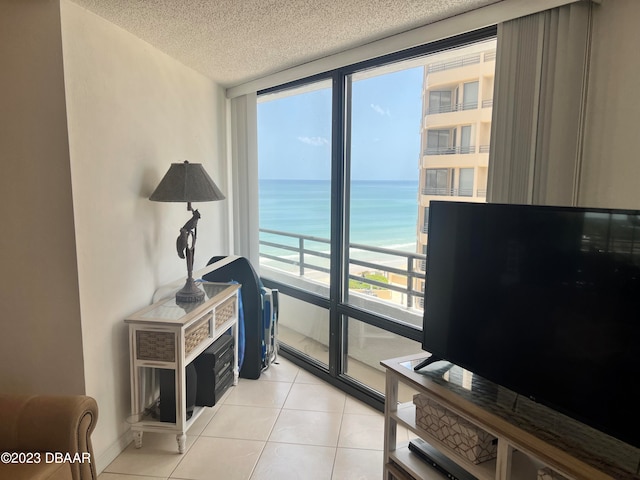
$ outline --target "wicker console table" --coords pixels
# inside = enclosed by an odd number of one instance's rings
[[[238,315],[238,291],[241,285],[204,282],[200,285],[205,292],[205,299],[200,302],[177,304],[174,297],[157,302],[124,319],[129,326],[131,383],[132,427],[136,447],[141,448],[143,432],[175,433],[180,454],[184,452],[186,443],[186,432],[202,412],[202,407],[196,407],[191,417],[187,420],[185,367],[190,363],[224,333],[231,329],[234,340],[234,386],[238,381],[237,327]],[[158,398],[158,369],[174,370],[175,376],[175,422],[164,422],[154,417],[153,410]]]

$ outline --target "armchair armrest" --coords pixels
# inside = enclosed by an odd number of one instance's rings
[[[83,453],[90,455],[90,462],[71,462],[71,469],[74,480],[97,479],[97,476],[91,441],[91,434],[95,427],[98,415],[97,403],[93,398],[81,395],[64,396],[60,395],[22,395],[0,394],[0,451],[31,452],[58,452],[69,454],[72,458],[77,454],[82,458]]]

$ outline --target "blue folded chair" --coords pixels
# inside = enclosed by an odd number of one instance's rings
[[[239,328],[238,348],[240,372],[240,378],[258,379],[263,369],[268,368],[277,357],[277,328],[278,306],[277,290],[266,289],[263,285],[249,261],[244,257],[239,257],[202,276],[205,281],[229,283],[236,282],[241,284],[240,291],[244,321],[244,335],[241,335],[243,328]],[[226,258],[225,256],[213,256],[206,265],[210,265]]]

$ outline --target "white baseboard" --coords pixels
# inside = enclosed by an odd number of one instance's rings
[[[95,460],[96,464],[96,468],[98,475],[121,453],[133,440],[133,436],[131,430],[128,430],[122,435],[104,451],[99,455],[97,455]]]

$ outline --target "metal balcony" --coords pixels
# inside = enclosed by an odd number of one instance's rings
[[[465,154],[471,154],[476,153],[476,146],[454,146],[452,147],[427,147],[422,154],[427,155],[442,155]]]
[[[440,188],[426,187],[421,190],[422,195],[439,196],[468,197],[474,197],[474,193],[473,189],[469,188]],[[479,197],[482,198],[486,197],[486,189],[479,189],[475,191],[475,197]],[[423,227],[423,233],[428,233],[427,230],[426,232]]]
[[[313,263],[313,260],[322,259],[326,260],[330,258],[330,253],[306,247],[310,243],[318,243],[329,246],[331,241],[328,239],[282,231],[266,229],[260,229],[260,234],[271,237],[270,241],[260,238],[260,258],[270,260],[283,266],[295,266],[298,276],[303,277],[308,273],[330,273],[329,269]],[[403,260],[404,268],[377,263],[373,261],[365,261],[349,257],[349,264],[391,274],[396,274],[407,278],[406,286],[385,283],[355,275],[348,274],[348,278],[359,282],[405,294],[405,302],[404,307],[414,307],[423,296],[423,292],[414,290],[415,280],[425,278],[424,270],[420,271],[420,262],[426,262],[426,255],[422,254],[361,244],[349,243],[349,250],[355,250],[378,253],[387,256],[393,256]],[[269,254],[263,250],[262,246],[274,247],[283,252],[281,255]]]

